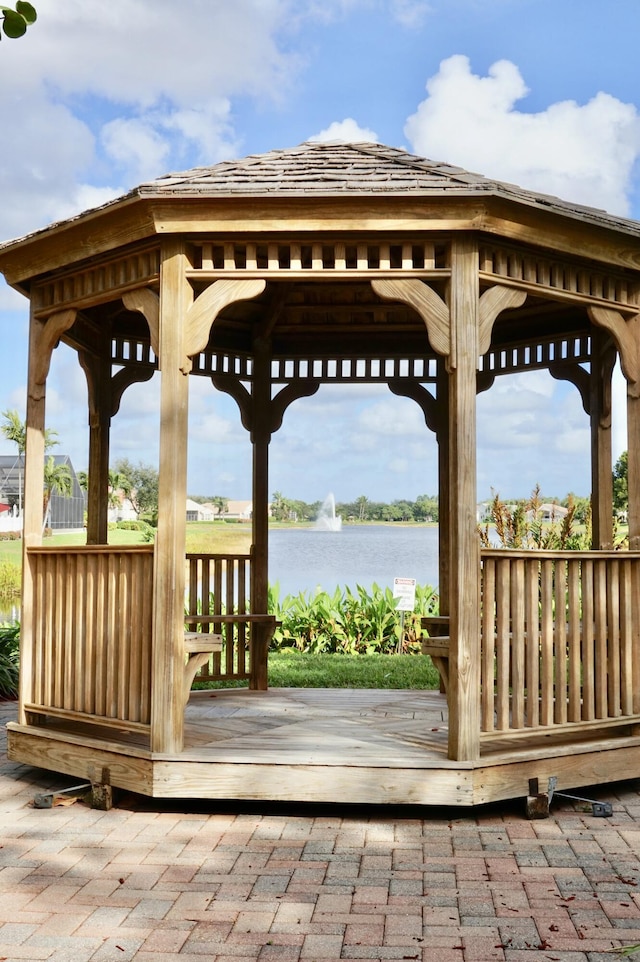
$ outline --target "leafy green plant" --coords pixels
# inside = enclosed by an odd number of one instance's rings
[[[390,589],[373,584],[370,591],[357,584],[356,590],[338,588],[332,593],[319,591],[314,594],[303,592],[280,599],[278,584],[270,586],[269,610],[280,624],[274,635],[272,650],[294,648],[307,653],[326,653],[357,654],[390,653],[400,649],[408,653],[420,653],[421,615],[437,614],[439,598],[432,586],[417,586],[415,611],[405,613],[403,638],[398,646],[400,619],[396,600]]]
[[[0,697],[7,698],[15,697],[18,691],[19,669],[19,641],[20,627],[18,623],[2,622],[0,626]]]
[[[14,9],[0,4],[0,18],[2,18],[2,32],[7,37],[11,39],[19,38],[25,34],[28,26],[32,25],[37,20],[37,14],[35,8],[25,0],[18,0]]]

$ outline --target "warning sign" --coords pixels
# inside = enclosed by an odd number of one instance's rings
[[[416,579],[408,578],[394,578],[393,596],[398,599],[397,610],[402,611],[413,611],[415,606],[416,586]]]

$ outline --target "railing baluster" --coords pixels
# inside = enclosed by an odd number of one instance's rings
[[[623,723],[640,727],[640,554],[624,552],[577,552],[482,549],[482,695],[481,730],[487,735],[510,732],[535,736],[535,729],[549,730],[584,724],[590,729],[602,720],[603,729]]]

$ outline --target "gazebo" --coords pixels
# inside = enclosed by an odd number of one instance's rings
[[[159,178],[106,205],[0,246],[0,268],[10,285],[30,299],[24,549],[19,719],[9,726],[9,755],[14,760],[154,796],[470,805],[531,794],[533,784],[572,788],[640,775],[640,224],[375,144],[308,144]],[[275,620],[268,612],[268,446],[290,403],[327,383],[375,383],[416,401],[438,442],[440,517],[440,599],[449,641],[439,643],[448,668],[447,692],[278,694],[267,690],[267,650]],[[543,368],[575,385],[591,423],[593,551],[481,550],[476,523],[476,397],[503,374]],[[236,400],[253,450],[252,548],[247,556],[184,556],[189,377],[205,377]],[[89,425],[87,546],[48,548],[41,541],[46,381],[52,353],[61,340],[75,350],[87,380]],[[127,548],[107,545],[109,431],[125,389],[156,374],[160,379],[159,517],[155,545]],[[629,551],[612,549],[611,378],[618,357],[628,386]],[[242,692],[189,692],[194,676],[249,679]]]

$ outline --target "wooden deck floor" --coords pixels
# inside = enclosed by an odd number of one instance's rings
[[[432,691],[317,689],[271,689],[265,692],[237,690],[192,692],[185,716],[185,759],[202,759],[206,757],[229,761],[295,760],[296,764],[333,765],[346,763],[398,767],[440,763],[447,755],[447,705],[444,696]]]

